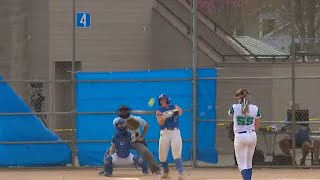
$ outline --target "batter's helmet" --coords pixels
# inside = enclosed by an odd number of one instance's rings
[[[159,106],[161,106],[160,101],[162,99],[166,99],[167,100],[166,103],[169,104],[171,103],[171,100],[169,96],[165,94],[161,94],[158,98],[158,102]]]

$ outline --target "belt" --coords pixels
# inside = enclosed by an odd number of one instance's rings
[[[239,134],[248,133],[250,132],[254,132],[256,130],[251,130],[247,131],[243,131],[237,133]]]
[[[173,128],[164,128],[161,130],[178,130],[180,128],[175,127]]]

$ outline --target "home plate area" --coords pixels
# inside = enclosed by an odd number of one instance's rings
[[[140,171],[135,169],[123,168],[115,168],[112,177],[105,177],[98,174],[102,169],[101,168],[79,169],[49,169],[46,168],[42,169],[2,169],[0,173],[0,179],[21,180],[91,180],[109,179],[116,180],[149,180],[160,179],[160,176],[150,175],[142,175]],[[305,179],[303,180],[319,179],[319,169],[270,169],[264,168],[266,169],[254,169],[253,180],[294,180]],[[208,180],[240,180],[242,179],[239,172],[237,168],[186,168],[187,175],[183,179]],[[177,174],[174,168],[171,168],[171,179],[177,179]]]

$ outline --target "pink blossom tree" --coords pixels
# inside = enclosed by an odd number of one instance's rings
[[[265,13],[273,14],[278,14],[276,17],[280,24],[286,24],[291,21],[291,0],[265,0],[261,1],[255,0],[198,0],[199,10],[205,14],[211,19],[221,26],[225,30],[231,34],[242,35],[246,35],[243,33],[244,27],[250,24],[258,23],[259,15]],[[300,40],[300,45],[299,50],[307,52],[319,52],[320,46],[319,40],[320,34],[320,0],[295,0],[296,4],[296,26],[297,36]],[[275,32],[283,30],[283,26],[281,25],[273,30],[270,35]],[[286,29],[288,34],[290,33],[291,27],[287,25]]]
[[[211,19],[215,21],[218,24],[225,30],[230,34],[233,35],[231,34],[243,35],[243,27],[244,23],[243,22],[245,14],[244,15],[244,10],[249,0],[198,0],[198,4],[199,10],[205,14]]]
[[[227,7],[241,8],[244,5],[248,3],[248,0],[199,0],[198,2],[199,9],[203,12],[208,12],[218,8]]]

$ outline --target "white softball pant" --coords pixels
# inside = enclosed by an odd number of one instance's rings
[[[160,131],[159,148],[159,158],[160,162],[165,162],[167,159],[169,148],[171,147],[172,154],[174,159],[176,159],[181,158],[182,146],[182,140],[181,136],[180,131],[179,129],[175,129],[173,130],[162,130]]]
[[[124,158],[119,157],[116,153],[115,153],[111,155],[112,157],[112,164],[116,166],[126,166],[133,165],[134,163],[133,159],[134,155],[130,153],[128,157]]]
[[[234,145],[236,157],[239,169],[241,171],[244,169],[248,169],[252,168],[252,162],[253,156],[255,149],[257,141],[257,136],[255,131],[247,131],[249,132],[238,134],[240,133],[235,132],[235,136]]]

